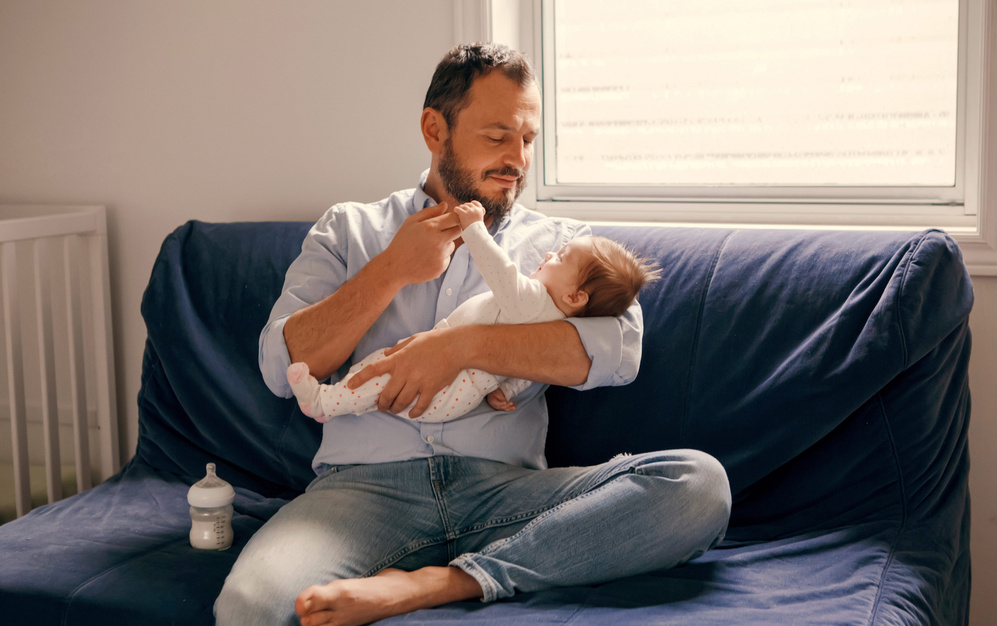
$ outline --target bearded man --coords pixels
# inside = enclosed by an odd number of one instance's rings
[[[286,398],[292,395],[285,373],[291,362],[305,362],[317,379],[342,377],[354,359],[389,346],[388,357],[360,372],[350,384],[354,387],[379,374],[391,374],[373,413],[335,418],[324,424],[322,441],[313,461],[317,479],[261,528],[242,551],[214,607],[219,624],[361,624],[454,601],[476,599],[487,602],[549,587],[591,584],[674,566],[702,553],[723,538],[731,508],[727,476],[717,460],[699,451],[678,450],[619,457],[589,468],[547,468],[544,447],[548,420],[543,391],[551,384],[583,389],[630,383],[638,372],[643,319],[637,302],[620,318],[576,318],[534,325],[464,326],[431,330],[466,299],[488,290],[463,244],[454,206],[477,199],[487,210],[486,225],[493,238],[527,274],[539,265],[545,253],[591,231],[582,222],[547,217],[515,204],[525,184],[541,122],[541,96],[532,68],[522,55],[497,44],[474,44],[455,47],[441,60],[430,83],[420,124],[432,161],[416,187],[371,204],[345,203],[332,207],[310,230],[260,338],[260,368],[271,391]],[[485,403],[458,420],[431,424],[397,416],[408,407],[416,418],[460,370],[473,368],[497,375],[538,381],[517,397],[515,411],[496,411]]]

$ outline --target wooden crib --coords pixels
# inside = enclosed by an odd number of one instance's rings
[[[120,470],[112,340],[105,208],[100,206],[50,206],[0,205],[0,269],[6,402],[6,416],[0,408],[0,422],[9,421],[9,428],[0,433],[0,475],[13,482],[0,489],[6,496],[0,507],[20,517],[32,508],[32,483],[41,484],[37,474],[32,482],[32,470],[45,473],[43,501],[54,502],[64,497],[64,479],[70,484],[66,491],[81,492]]]

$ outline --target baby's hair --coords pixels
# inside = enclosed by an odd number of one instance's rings
[[[618,316],[624,313],[632,304],[641,288],[646,284],[660,278],[661,272],[652,262],[638,256],[620,244],[606,237],[592,236],[592,257],[580,267],[579,288],[588,294],[588,303],[575,315],[587,317]]]

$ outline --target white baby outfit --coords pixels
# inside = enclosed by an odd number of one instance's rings
[[[470,298],[437,324],[436,329],[472,324],[495,324],[532,323],[565,319],[565,314],[559,310],[541,282],[523,275],[507,255],[493,240],[482,222],[476,222],[463,231],[463,239],[478,269],[491,291]],[[310,375],[300,382],[291,382],[291,386],[304,412],[322,423],[338,415],[354,414],[358,415],[377,410],[377,399],[389,375],[377,376],[353,391],[345,385],[356,373],[385,356],[382,348],[353,365],[341,381],[333,385],[321,385]],[[437,393],[429,407],[417,420],[428,422],[444,422],[460,417],[475,407],[491,392],[500,387],[509,401],[530,385],[531,381],[498,377],[479,370],[462,370],[450,385]],[[400,414],[408,418],[408,409]]]

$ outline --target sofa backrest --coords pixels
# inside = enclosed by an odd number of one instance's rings
[[[693,446],[711,453],[725,464],[744,518],[782,516],[792,525],[792,512],[803,504],[869,479],[872,492],[883,483],[873,472],[896,474],[945,440],[946,432],[964,429],[969,410],[964,368],[969,346],[966,322],[972,303],[972,287],[955,243],[941,232],[878,233],[603,226],[596,232],[620,240],[661,264],[663,278],[640,293],[646,326],[640,375],[630,386],[582,392],[553,388],[547,393],[552,415],[546,452],[552,465],[592,464],[619,453]],[[319,425],[301,416],[294,402],[271,396],[257,369],[257,338],[309,225],[305,223],[208,224],[191,221],[166,238],[141,306],[149,331],[140,397],[139,461],[195,480],[208,460],[231,482],[268,496],[294,493],[311,480],[310,460],[319,442]],[[773,508],[767,485],[793,492]],[[852,489],[856,507],[869,500]],[[965,453],[957,449],[949,452],[956,463]]]
[[[645,317],[644,351],[639,376],[630,386],[589,391],[550,389],[551,420],[547,455],[552,464],[591,464],[616,453],[690,447],[713,453],[726,467],[735,497],[734,526],[760,524],[768,538],[780,527],[788,534],[859,521],[884,514],[901,516],[918,496],[923,507],[931,506],[927,492],[944,498],[953,479],[965,487],[965,431],[969,416],[967,370],[970,343],[967,322],[973,299],[972,285],[955,241],[937,230],[918,233],[654,228],[607,226],[595,229],[659,260],[665,277],[639,294]]]
[[[148,331],[139,401],[139,439],[135,458],[157,469],[173,472],[192,482],[202,477],[206,462],[216,462],[219,474],[234,484],[270,497],[301,491],[314,477],[310,464],[320,438],[320,425],[302,416],[294,402],[276,397],[265,386],[258,367],[258,337],[282,288],[285,271],[298,254],[310,224],[293,222],[208,224],[194,221],[183,225],[165,239],[141,304]]]

